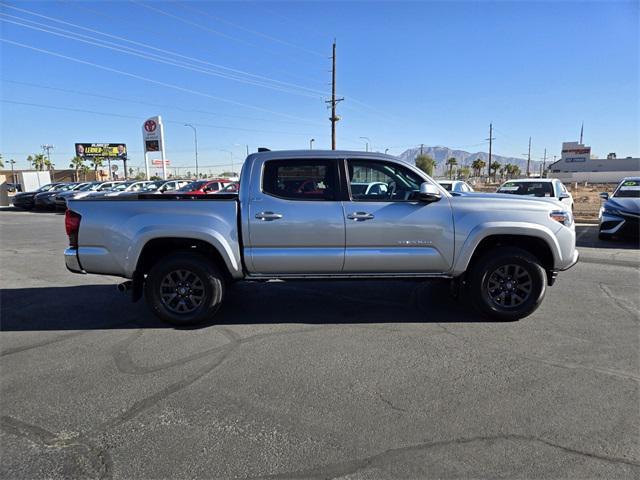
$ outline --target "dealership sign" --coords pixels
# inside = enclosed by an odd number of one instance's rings
[[[122,143],[75,143],[75,149],[76,155],[83,158],[95,158],[97,157],[111,159],[127,159],[127,149],[126,144]]]
[[[163,160],[159,159],[156,159],[152,160],[152,165],[155,166],[162,166],[163,164]],[[168,160],[164,160],[164,164],[165,166],[169,166],[170,165],[170,161]]]
[[[144,153],[151,152],[163,152],[164,137],[164,133],[162,121],[160,116],[156,116],[148,119],[143,124],[142,129],[144,149]]]

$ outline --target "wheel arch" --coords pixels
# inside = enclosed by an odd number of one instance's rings
[[[515,247],[525,250],[537,258],[546,272],[550,283],[555,279],[554,270],[559,261],[559,253],[560,249],[557,240],[553,234],[545,228],[541,226],[536,228],[517,231],[507,228],[494,229],[479,235],[470,235],[462,248],[454,269],[458,275],[462,274],[472,268],[474,263],[486,252],[496,247],[507,246]]]

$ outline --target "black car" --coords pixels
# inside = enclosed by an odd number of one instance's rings
[[[20,208],[26,210],[32,210],[34,207],[34,198],[37,194],[50,191],[61,183],[55,183],[47,184],[34,191],[28,192],[18,193],[13,197],[12,202],[15,207]]]
[[[56,208],[56,195],[62,192],[69,191],[73,191],[81,185],[80,183],[69,183],[65,184],[60,184],[46,192],[39,193],[35,195],[34,200],[34,209],[52,210]]]
[[[627,177],[622,180],[610,197],[608,193],[601,193],[600,195],[604,202],[600,210],[599,219],[599,238],[605,240],[609,240],[615,237],[629,237],[637,239],[640,238],[640,177]]]

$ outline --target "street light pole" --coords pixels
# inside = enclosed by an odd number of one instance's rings
[[[366,152],[370,151],[369,150],[369,146],[370,138],[362,136],[361,135],[360,139],[362,139],[366,140]]]
[[[234,168],[233,156],[233,152],[229,150],[221,150],[228,153],[229,153],[231,157],[231,171],[232,175],[235,175]]]
[[[196,178],[199,178],[198,165],[198,152],[197,135],[197,131],[196,127],[189,123],[187,123],[183,126],[186,126],[192,128],[194,133],[195,153],[195,168]]]
[[[310,150],[314,149],[313,148],[313,143],[315,140],[316,139],[312,138],[310,140]]]

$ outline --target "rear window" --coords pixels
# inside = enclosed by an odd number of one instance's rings
[[[336,180],[335,163],[329,160],[314,160],[302,161],[277,160],[265,162],[262,187],[265,193],[278,197],[295,200],[332,200],[336,199],[337,184]]]
[[[550,182],[507,182],[498,189],[498,193],[502,193],[540,197],[554,197],[553,187]]]

